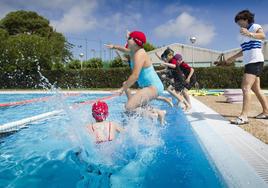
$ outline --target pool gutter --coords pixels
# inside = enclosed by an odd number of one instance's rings
[[[226,119],[219,114],[196,99],[192,97],[191,99],[193,108],[186,116],[196,134],[197,134],[200,141],[206,150],[223,177],[229,187],[234,187],[249,188],[256,187],[260,188],[264,187],[268,188],[268,146],[242,129],[235,125],[230,124]]]

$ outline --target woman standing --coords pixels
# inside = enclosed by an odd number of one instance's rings
[[[242,85],[241,85],[243,93],[243,106],[242,111],[239,116],[235,119],[230,122],[235,124],[240,125],[248,123],[248,112],[250,108],[251,94],[251,90],[254,92],[262,106],[262,112],[254,118],[261,119],[268,119],[268,105],[267,100],[265,96],[262,92],[260,86],[260,77],[264,64],[264,57],[262,51],[262,42],[265,38],[264,32],[262,28],[259,24],[254,24],[254,14],[248,10],[244,10],[240,12],[235,16],[235,21],[240,27],[240,32],[242,36],[242,41],[241,46],[242,50],[236,54],[226,60],[226,64],[230,64],[236,60],[239,57],[243,56],[243,62],[245,66],[245,69],[242,81]]]

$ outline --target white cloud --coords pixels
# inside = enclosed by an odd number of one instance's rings
[[[8,12],[16,10],[30,10],[37,11],[39,14],[44,15],[49,17],[51,25],[58,31],[67,34],[77,34],[89,31],[100,29],[111,31],[112,30],[117,33],[123,32],[128,29],[135,27],[142,17],[140,13],[133,11],[133,6],[128,5],[123,12],[115,11],[111,9],[109,14],[105,17],[97,11],[102,10],[102,6],[106,2],[103,0],[77,0],[75,3],[74,0],[55,0],[51,1],[35,0],[28,0],[27,4],[23,3],[23,1],[9,0],[2,0],[0,3],[0,17],[4,17]]]
[[[197,40],[197,43],[201,45],[206,45],[210,43],[213,39],[215,35],[216,35],[214,26],[206,23],[193,16],[186,12],[181,13],[176,19],[172,19],[165,23],[155,28],[154,31],[157,37],[164,38],[177,38],[181,37],[185,38],[185,37],[189,38],[191,36],[196,36]]]
[[[63,10],[70,9],[73,5],[78,4],[85,2],[89,2],[94,1],[96,0],[76,0],[74,3],[74,0],[56,0],[50,1],[52,0],[47,1],[41,0],[19,0],[21,1],[15,0],[1,0],[0,5],[2,5],[4,4],[17,9],[30,10],[34,10],[37,8],[45,9],[50,10]]]
[[[50,22],[53,27],[58,31],[66,33],[77,33],[92,30],[96,25],[96,19],[93,14],[97,7],[97,0],[77,0],[75,3],[74,0],[55,0],[51,1],[35,0],[30,0],[26,3],[22,1],[8,0],[2,0],[0,3],[0,18],[3,18],[8,12],[18,10],[30,10],[39,12],[39,14],[45,13],[50,15],[52,18]]]
[[[164,13],[169,15],[181,13],[179,12],[192,12],[193,10],[194,9],[190,6],[184,5],[178,4],[180,3],[176,3],[174,4],[170,4],[165,7],[163,11]]]
[[[118,13],[115,13],[111,16],[105,19],[103,19],[101,24],[100,27],[105,27],[105,29],[115,31],[116,33],[125,32],[127,28],[128,29],[130,30],[136,26],[136,25],[140,20],[142,16],[138,13],[125,13],[127,14],[116,12]]]
[[[97,20],[96,19],[93,15],[94,10],[96,9],[97,5],[96,1],[92,1],[89,3],[84,2],[77,4],[64,13],[63,17],[59,20],[52,20],[51,23],[56,30],[61,32],[68,33],[80,33],[82,32],[91,30],[95,28],[97,24]]]
[[[58,20],[52,20],[51,23],[56,30],[61,32],[68,33],[80,33],[91,30],[95,29],[100,29],[111,31],[111,30],[117,33],[125,32],[126,29],[130,29],[131,27],[135,27],[136,23],[141,19],[141,14],[137,13],[130,13],[126,10],[123,12],[114,12],[110,15],[106,17],[97,17],[96,13],[97,11],[98,5],[97,1],[90,0],[90,2],[82,2],[70,8],[69,10],[65,11],[64,15]],[[57,0],[60,1],[62,0]]]

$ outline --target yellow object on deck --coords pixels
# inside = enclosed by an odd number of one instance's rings
[[[219,96],[223,94],[223,92],[221,91],[216,91],[202,90],[190,90],[189,93],[190,95],[195,96],[209,96],[207,95],[214,96]]]

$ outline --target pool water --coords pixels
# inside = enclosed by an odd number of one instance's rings
[[[152,106],[167,110],[166,120],[167,124],[161,127],[156,119],[152,119],[138,115],[127,115],[123,110],[126,97],[116,97],[107,101],[110,113],[109,120],[118,122],[125,128],[124,132],[119,135],[117,139],[111,142],[96,145],[86,130],[86,125],[93,122],[90,105],[83,105],[79,108],[71,109],[67,107],[74,103],[89,100],[94,100],[108,95],[106,94],[82,94],[78,96],[63,97],[54,95],[49,101],[32,103],[14,107],[0,108],[0,125],[54,110],[64,109],[65,113],[33,123],[13,134],[1,136],[0,141],[0,187],[127,187],[213,187],[227,187],[218,171],[197,138],[186,119],[182,111],[178,107],[171,108],[165,103],[157,101],[152,102]],[[0,103],[23,100],[47,96],[43,94],[0,94]]]

